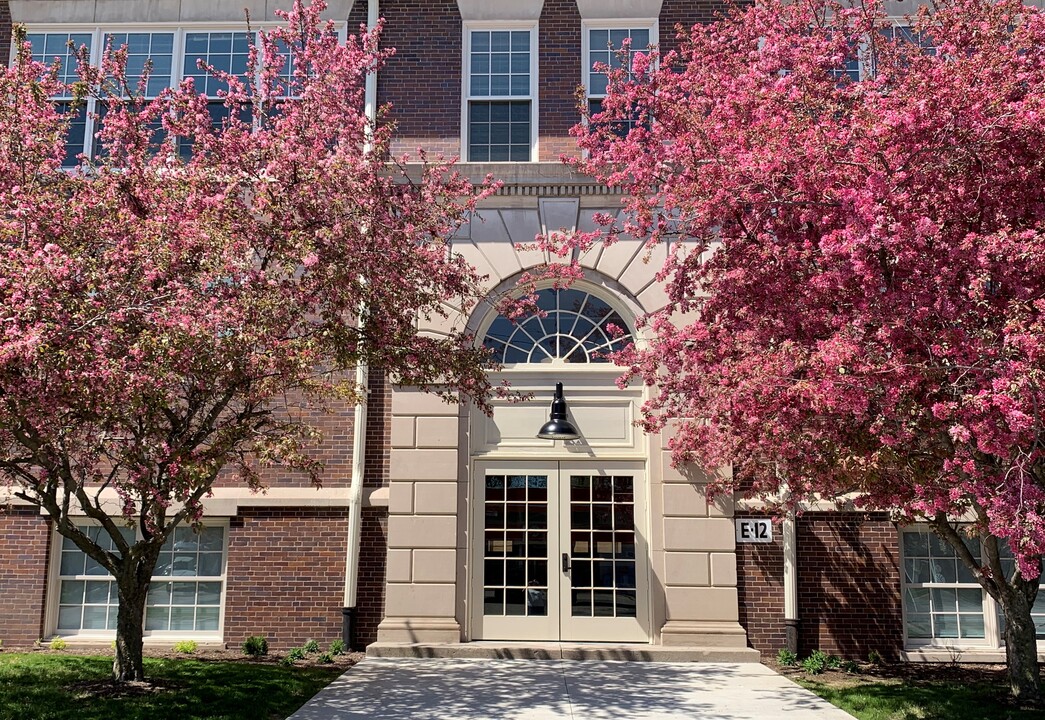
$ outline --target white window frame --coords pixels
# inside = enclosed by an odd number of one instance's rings
[[[248,31],[245,21],[234,21],[198,23],[117,23],[95,24],[34,24],[26,28],[29,34],[59,33],[64,34],[91,34],[90,63],[96,66],[100,63],[104,50],[105,36],[111,34],[138,33],[173,33],[172,63],[170,87],[176,89],[184,78],[185,42],[187,33],[245,32],[253,36],[256,43],[258,31],[271,30],[281,25],[277,22],[252,23]],[[90,97],[87,101],[87,119],[83,152],[90,158],[94,155],[96,142],[94,136],[96,129],[93,114],[97,112],[95,100]],[[347,39],[347,24],[337,22],[335,26],[340,42],[344,43]],[[13,63],[18,49],[12,44],[8,64]],[[69,101],[63,96],[52,98],[56,102]],[[52,60],[44,59],[49,64]]]
[[[61,571],[61,559],[64,537],[54,528],[52,536],[46,591],[44,626],[46,638],[59,637],[67,640],[90,642],[108,642],[116,638],[116,631],[107,629],[64,631],[58,630],[58,621],[62,578]],[[228,584],[229,534],[230,524],[228,518],[208,517],[203,520],[203,526],[211,528],[223,528],[221,576],[204,576],[203,582],[221,582],[217,631],[180,630],[144,631],[145,644],[168,644],[173,640],[190,639],[206,643],[224,643],[224,633]],[[162,582],[181,581],[201,582],[200,576],[180,576],[176,578],[153,576],[152,581]],[[85,518],[75,518],[75,524],[82,526],[92,525],[97,526],[98,522]],[[113,581],[112,575],[91,576],[92,580]],[[135,529],[135,539],[140,541],[140,535]]]
[[[649,34],[649,45],[655,47],[659,46],[659,20],[655,18],[629,18],[608,20],[583,20],[581,26],[581,82],[585,90],[587,100],[600,100],[605,98],[605,94],[591,95],[590,90],[591,86],[592,64],[590,60],[590,54],[593,49],[590,44],[590,32],[601,30],[647,30]],[[633,52],[646,52],[646,49],[633,49]]]
[[[897,528],[898,532],[900,562],[899,567],[904,650],[913,651],[949,650],[964,651],[981,651],[986,650],[1004,652],[1005,644],[998,621],[1000,609],[997,602],[977,582],[974,586],[981,591],[984,626],[984,638],[912,638],[908,637],[906,590],[910,587],[947,588],[973,588],[973,583],[923,583],[909,584],[906,579],[905,561],[906,557],[903,539],[905,532],[918,532],[933,536],[932,532],[922,523]],[[1037,644],[1039,651],[1045,650],[1045,639],[1038,639]],[[1045,574],[1039,580],[1045,588]]]
[[[500,22],[471,22],[467,21],[462,23],[462,81],[461,104],[461,156],[464,162],[496,163],[505,162],[514,164],[538,162],[539,154],[539,64],[538,51],[539,23],[534,21]],[[529,96],[497,96],[491,95],[474,97],[470,94],[471,84],[471,33],[477,31],[524,31],[530,31],[530,71]],[[469,107],[472,100],[482,102],[499,102],[528,101],[530,105],[530,156],[528,161],[471,161],[469,155],[469,132],[470,128]]]

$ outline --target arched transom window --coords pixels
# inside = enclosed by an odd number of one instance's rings
[[[542,312],[514,322],[503,315],[496,317],[486,334],[483,345],[493,350],[493,360],[503,364],[563,362],[568,363],[607,363],[607,353],[619,351],[632,342],[632,336],[628,325],[616,310],[599,298],[582,290],[549,288],[538,291],[537,306]]]

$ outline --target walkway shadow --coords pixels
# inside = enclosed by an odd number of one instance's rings
[[[848,718],[845,714],[760,665],[686,664],[568,661],[370,659],[358,665],[297,712],[290,720],[403,720],[411,718],[438,720],[583,720],[616,720],[705,718],[713,720],[750,720],[754,718]]]

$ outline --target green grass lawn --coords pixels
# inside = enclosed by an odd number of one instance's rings
[[[793,680],[861,720],[1041,720],[1045,715],[1041,710],[1018,710],[1009,705],[1007,697],[1008,689],[1004,684],[995,682],[962,682],[935,680],[904,680],[893,678],[854,678],[850,680],[819,680],[812,677],[790,676]]]
[[[105,680],[111,675],[112,658],[44,653],[1,653],[0,658],[0,720],[49,720],[53,719],[100,720],[164,720],[171,719],[246,720],[286,718],[319,690],[344,671],[344,667],[284,667],[276,664],[198,659],[145,658],[146,679],[158,687],[141,689],[134,693],[114,696]]]

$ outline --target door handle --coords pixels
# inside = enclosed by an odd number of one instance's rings
[[[568,573],[570,569],[570,559],[569,554],[564,552],[561,557],[562,563],[562,573]]]

